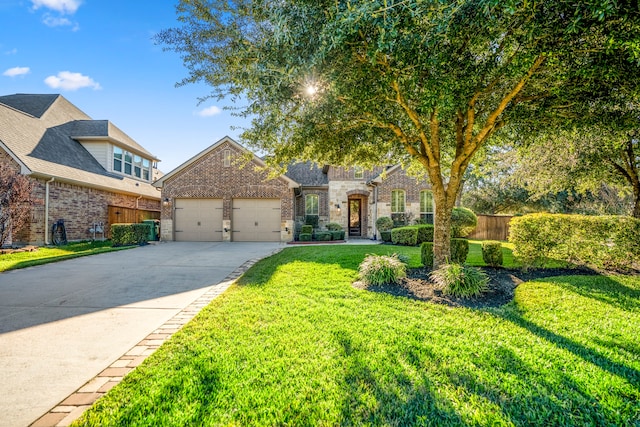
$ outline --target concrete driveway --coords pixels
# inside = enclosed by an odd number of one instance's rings
[[[0,364],[2,375],[0,382],[0,424],[4,427],[29,425],[107,367],[155,330],[223,280],[238,267],[251,259],[265,257],[283,246],[278,243],[186,243],[168,242],[122,251],[86,257],[0,274]]]

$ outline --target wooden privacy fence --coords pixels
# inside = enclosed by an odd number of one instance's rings
[[[488,240],[501,240],[503,241],[508,239],[509,225],[512,216],[500,215],[477,215],[478,219],[478,223],[476,229],[468,237],[473,239]]]
[[[160,219],[160,211],[152,211],[141,209],[128,208],[109,205],[108,208],[108,215],[109,227],[104,231],[110,236],[110,225],[117,223],[139,223],[147,219]]]

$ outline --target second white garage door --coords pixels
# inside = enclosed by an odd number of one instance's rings
[[[280,199],[233,199],[233,212],[232,225],[233,233],[232,237],[233,241],[280,241],[281,209],[281,203]]]
[[[175,199],[175,241],[222,241],[223,205],[223,199]]]

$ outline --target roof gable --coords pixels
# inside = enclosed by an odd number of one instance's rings
[[[60,95],[52,94],[16,94],[12,95],[0,96],[0,103],[36,118],[41,118],[44,114]]]
[[[226,135],[220,140],[191,158],[153,183],[155,187],[160,188],[163,186],[164,182],[181,173],[204,157],[212,153],[225,144],[229,144],[241,151],[252,155],[252,161],[256,163],[260,166],[266,166],[265,162],[250,151]],[[301,185],[286,175],[282,175],[277,178],[286,181],[290,188],[296,188]]]
[[[61,95],[39,95],[17,94],[0,97],[0,147],[19,163],[23,172],[36,177],[51,178],[76,184],[131,194],[140,194],[154,198],[159,197],[157,190],[147,183],[131,178],[110,173],[73,137],[82,127],[94,127],[94,133],[107,133],[109,140],[115,141],[126,140],[122,135],[126,135],[114,126],[110,127],[108,121],[94,121]]]

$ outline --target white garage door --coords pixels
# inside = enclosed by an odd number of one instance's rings
[[[280,241],[281,209],[281,203],[280,199],[233,199],[233,214],[232,223],[233,233],[232,237],[233,241]]]
[[[175,199],[175,241],[222,241],[223,207],[223,203],[222,199]]]

